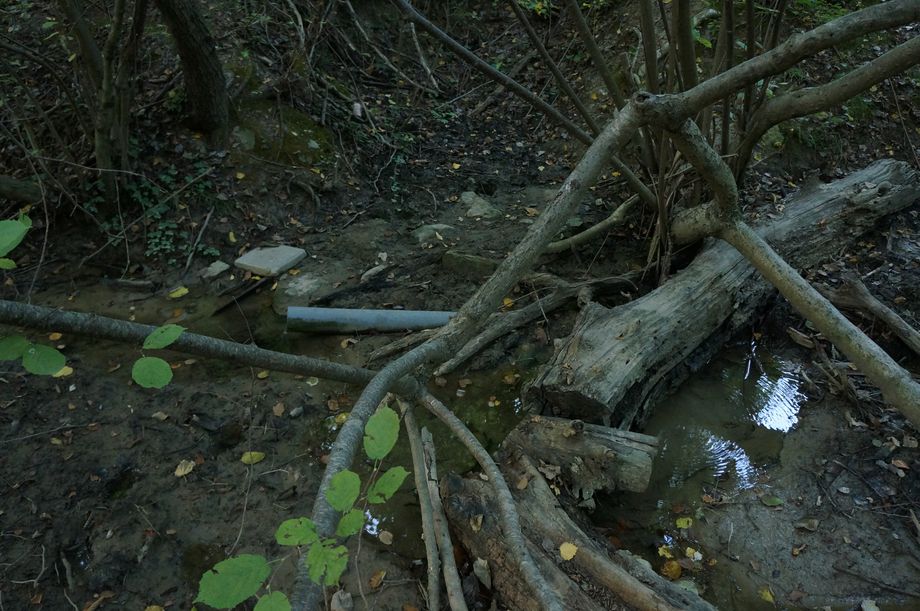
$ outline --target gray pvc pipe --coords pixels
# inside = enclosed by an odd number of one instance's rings
[[[296,331],[318,333],[348,333],[366,331],[395,332],[400,331],[429,329],[446,325],[456,312],[434,311],[353,309],[289,306],[287,312],[288,329]]]

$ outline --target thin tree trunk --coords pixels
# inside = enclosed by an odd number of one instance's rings
[[[224,73],[209,29],[195,0],[157,0],[157,4],[176,45],[182,63],[186,93],[189,105],[192,127],[211,134],[219,139],[225,136],[229,126],[229,103]]]

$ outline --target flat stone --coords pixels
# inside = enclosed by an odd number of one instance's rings
[[[443,254],[441,262],[445,269],[464,276],[486,276],[492,273],[498,265],[497,261],[481,256],[463,253],[452,250],[448,250]]]
[[[296,276],[287,275],[281,278],[273,294],[272,308],[278,315],[287,316],[287,307],[292,306],[307,307],[317,300],[331,293],[334,289],[334,283],[329,277],[303,272]]]
[[[286,271],[306,257],[306,253],[303,249],[290,246],[284,245],[270,248],[257,248],[246,253],[235,261],[234,266],[261,276],[276,276]]]
[[[413,235],[420,244],[428,244],[440,242],[446,239],[456,239],[459,235],[459,230],[455,227],[445,224],[431,224],[422,226],[413,231]]]
[[[488,219],[494,219],[502,216],[502,212],[484,198],[472,191],[462,192],[460,199],[461,202],[469,207],[466,213],[466,217],[474,217]]]
[[[230,269],[230,265],[222,261],[218,260],[199,272],[199,276],[203,279],[208,280],[215,278]]]

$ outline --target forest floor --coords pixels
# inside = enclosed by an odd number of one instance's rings
[[[137,196],[161,199],[160,186],[177,195],[169,211],[149,212],[110,245],[60,211],[53,215],[46,243],[30,241],[18,272],[7,275],[0,296],[149,323],[177,322],[196,332],[360,366],[393,336],[308,336],[287,331],[281,310],[287,286],[309,276],[321,287],[312,302],[335,307],[457,310],[505,254],[534,220],[577,160],[581,148],[508,95],[470,116],[494,88],[439,51],[431,51],[454,94],[431,98],[368,74],[362,102],[381,131],[319,125],[317,106],[279,100],[243,104],[227,151],[214,151],[156,107],[138,121],[149,137],[137,155],[155,187]],[[274,529],[286,518],[309,514],[327,450],[360,389],[167,352],[176,378],[162,391],[143,390],[130,382],[130,364],[141,348],[73,336],[48,338],[64,352],[75,372],[67,378],[35,378],[6,363],[0,372],[0,608],[191,608],[201,573],[228,555],[248,551],[278,560],[271,585],[289,592],[295,564],[274,542]],[[662,566],[661,547],[678,558],[692,546],[704,559],[680,558],[691,585],[724,608],[852,606],[867,598],[908,609],[920,602],[920,522],[920,457],[916,431],[880,403],[854,372],[848,375],[860,395],[850,401],[831,392],[812,351],[788,343],[785,328],[809,329],[788,307],[775,307],[690,384],[711,382],[693,422],[698,431],[687,434],[689,397],[678,394],[645,429],[665,440],[649,493],[635,498],[610,497],[597,510],[599,533]],[[838,178],[877,159],[892,157],[915,164],[920,140],[920,83],[914,75],[887,82],[832,116],[799,121],[776,132],[744,188],[745,211],[753,218],[782,214],[783,198],[811,181]],[[574,306],[502,339],[434,389],[492,450],[526,411],[518,391],[570,329]],[[378,609],[422,608],[425,575],[415,495],[409,486],[374,513],[344,580],[345,589]],[[857,270],[878,297],[920,327],[920,203],[806,275],[833,285],[844,271]],[[542,267],[570,280],[617,275],[645,267],[653,220],[642,214],[596,243],[540,261]],[[228,263],[252,247],[284,243],[304,248],[308,257],[286,276],[243,294],[257,279],[233,269],[207,281],[198,274],[217,258]],[[514,63],[525,43],[488,9],[480,20],[461,23],[457,37],[483,42],[479,52]],[[570,222],[570,233],[605,218],[628,193],[614,172],[604,177]],[[433,430],[445,470],[469,471],[474,465],[442,427],[423,418]],[[858,315],[853,319],[915,372],[920,362],[882,327]],[[786,429],[763,423],[762,416],[786,379]],[[831,51],[789,78],[808,84],[842,59]],[[603,110],[601,86],[586,75],[579,87]],[[621,303],[653,288],[651,276],[610,302]],[[489,203],[489,218],[468,215],[472,200],[469,191]],[[536,88],[543,86],[540,66],[534,62],[519,77]],[[742,411],[705,420],[713,404],[734,404]],[[265,452],[265,460],[249,467],[239,460],[245,451]],[[155,79],[139,99],[156,101],[164,83]],[[532,298],[530,288],[523,285],[508,305],[515,308]],[[766,368],[748,381],[752,350]],[[174,475],[181,459],[196,463],[191,474]],[[392,462],[411,468],[407,451],[399,447]],[[681,516],[696,520],[689,529],[675,526]],[[461,558],[465,576],[475,584],[467,558]],[[490,594],[480,588],[479,601],[487,609]],[[178,286],[190,291],[178,299],[169,296]],[[588,72],[581,58],[570,67]]]

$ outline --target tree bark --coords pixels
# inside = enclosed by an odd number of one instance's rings
[[[193,128],[212,134],[219,138],[225,136],[229,126],[229,102],[224,73],[209,29],[195,0],[157,0],[157,4],[176,45],[182,63],[186,93],[190,109],[191,124]]]
[[[555,356],[526,392],[530,397],[551,405],[556,414],[592,421],[602,421],[624,429],[645,420],[650,403],[708,361],[726,339],[749,322],[750,317],[774,291],[747,260],[730,245],[720,242],[709,245],[690,265],[662,287],[637,300],[610,310],[593,302],[581,311],[571,337],[557,349]],[[786,205],[787,215],[762,229],[762,235],[797,268],[810,266],[840,250],[843,240],[855,240],[881,218],[913,203],[920,195],[920,176],[905,163],[887,160],[878,162],[845,178],[792,198]]]

